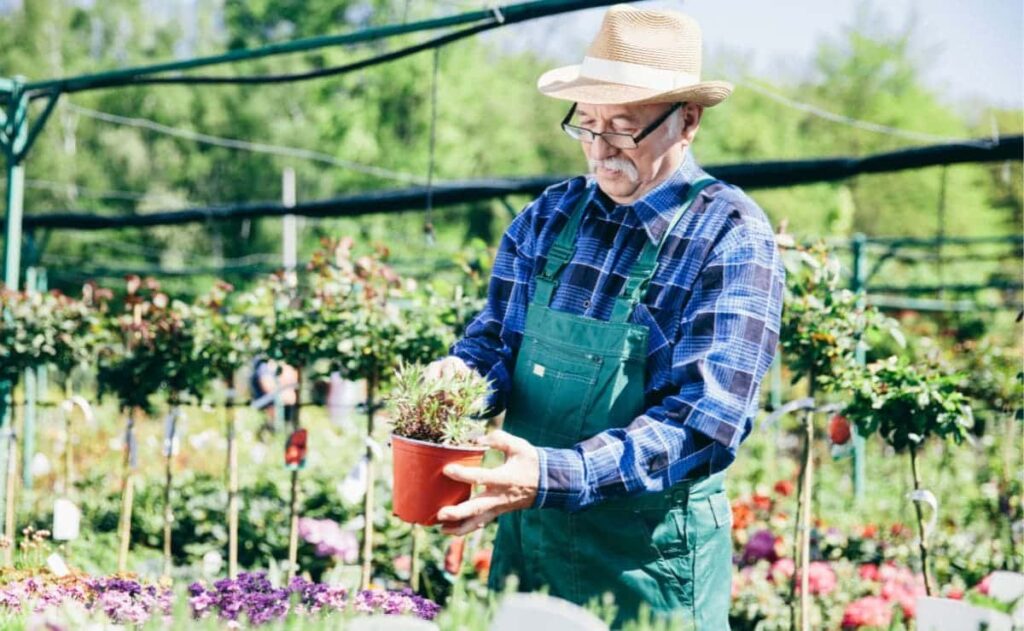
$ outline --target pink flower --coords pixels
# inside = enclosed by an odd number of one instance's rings
[[[808,577],[808,588],[811,594],[820,595],[826,595],[834,591],[837,581],[835,573],[829,564],[824,562],[813,562],[809,564]]]
[[[407,575],[411,572],[412,562],[410,555],[402,555],[394,558],[393,565],[394,569],[401,574]]]
[[[981,580],[981,581],[975,588],[978,592],[984,595],[988,596],[990,591],[991,579],[992,575],[990,574]]]
[[[873,564],[861,564],[858,569],[858,574],[862,579],[870,581],[879,581],[879,569],[877,565]]]
[[[769,572],[771,579],[775,582],[782,582],[789,579],[794,575],[795,569],[795,564],[793,560],[789,558],[780,558],[771,565]]]
[[[842,623],[843,629],[856,629],[862,627],[887,627],[891,623],[892,613],[890,606],[884,599],[872,596],[867,596],[851,602],[844,611]]]

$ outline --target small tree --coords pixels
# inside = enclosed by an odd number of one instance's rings
[[[118,565],[119,571],[125,571],[130,540],[131,516],[134,490],[133,481],[136,466],[135,435],[136,411],[152,412],[151,396],[162,389],[169,393],[169,401],[173,409],[169,416],[165,440],[166,471],[165,504],[165,564],[169,540],[170,508],[171,460],[181,397],[188,395],[199,396],[209,380],[212,371],[199,357],[193,325],[195,318],[192,307],[179,301],[173,301],[161,291],[157,281],[132,275],[126,278],[123,312],[108,318],[109,343],[100,351],[98,377],[100,393],[114,393],[127,414],[122,489],[122,505]]]
[[[373,440],[378,395],[390,382],[400,362],[426,362],[444,353],[454,337],[450,327],[443,320],[445,312],[439,301],[424,292],[418,292],[413,281],[404,282],[386,263],[390,251],[383,247],[375,248],[372,255],[353,258],[351,238],[334,241],[324,240],[324,249],[314,255],[309,267],[313,276],[322,316],[325,346],[321,355],[347,379],[365,379],[367,383],[367,438]],[[368,444],[365,456],[367,464],[367,488],[364,497],[364,529],[361,584],[365,587],[371,580],[375,505],[374,500],[375,466],[373,448]]]
[[[931,595],[932,587],[928,563],[928,531],[925,527],[920,503],[923,495],[918,463],[918,451],[929,436],[952,438],[957,445],[966,439],[972,423],[972,413],[967,398],[960,388],[963,376],[943,374],[933,367],[919,368],[905,360],[892,357],[873,363],[865,369],[852,372],[842,380],[853,395],[844,412],[865,436],[876,432],[898,452],[909,452],[915,494],[913,498],[919,532],[919,550],[927,595]]]
[[[792,621],[796,629],[796,588],[798,579],[801,584],[800,606],[801,628],[810,629],[809,597],[810,531],[812,511],[814,417],[819,389],[829,392],[836,390],[841,376],[857,366],[857,350],[864,347],[863,335],[870,330],[886,330],[902,345],[903,339],[896,322],[884,316],[875,309],[864,307],[858,295],[842,287],[841,266],[823,245],[811,248],[793,248],[787,260],[787,286],[780,333],[782,356],[793,375],[794,383],[806,378],[809,397],[812,401],[804,417],[804,437],[797,497],[797,530],[794,539],[794,561],[799,563],[801,572],[794,572],[791,585]]]
[[[238,573],[238,540],[239,498],[237,429],[238,417],[237,395],[235,388],[235,374],[248,361],[260,341],[253,336],[258,336],[259,327],[249,326],[233,287],[225,282],[218,282],[208,293],[200,298],[197,304],[203,311],[203,316],[196,321],[197,346],[201,361],[207,364],[214,377],[224,380],[227,388],[225,405],[227,414],[226,423],[228,494],[227,510],[228,524],[228,572],[231,579]]]

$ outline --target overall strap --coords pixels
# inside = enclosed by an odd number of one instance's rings
[[[691,183],[686,196],[676,212],[657,245],[647,242],[631,269],[622,292],[616,299],[610,322],[627,322],[636,306],[641,300],[657,270],[659,256],[670,235],[702,190],[717,181],[713,178],[705,177]]]
[[[595,190],[595,185],[591,184],[584,191],[564,227],[562,228],[548,252],[544,269],[535,279],[536,285],[533,303],[548,307],[550,303],[555,289],[558,285],[558,278],[564,268],[572,258],[575,252],[577,235],[586,207],[592,198]]]

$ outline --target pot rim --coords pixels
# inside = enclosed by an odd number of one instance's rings
[[[491,448],[484,446],[457,446],[447,445],[416,439],[405,437],[392,432],[390,435],[392,441],[396,439],[406,442],[430,447],[442,450],[473,452],[486,452]]]

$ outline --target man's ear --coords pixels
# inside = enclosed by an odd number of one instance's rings
[[[704,108],[703,106],[695,103],[686,103],[681,111],[683,122],[681,133],[687,144],[692,143],[700,124]]]

